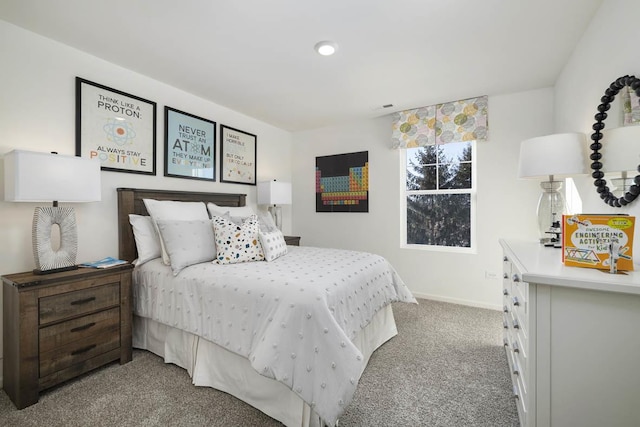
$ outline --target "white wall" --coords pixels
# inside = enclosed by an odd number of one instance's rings
[[[0,156],[14,149],[21,149],[75,155],[75,80],[77,76],[153,101],[157,102],[156,177],[114,172],[102,172],[102,202],[75,205],[78,228],[79,246],[78,263],[108,256],[118,256],[116,187],[127,187],[244,193],[248,194],[248,204],[255,205],[255,186],[190,180],[164,177],[164,139],[163,108],[167,105],[257,135],[257,180],[291,180],[291,134],[203,99],[22,29],[0,20],[0,127]],[[34,269],[31,241],[31,224],[35,203],[11,203],[3,201],[3,183],[0,190],[0,275]],[[291,232],[291,208],[284,207],[284,233]],[[0,157],[0,181],[4,169]],[[217,139],[218,153],[220,143]]]
[[[638,42],[640,38],[640,27],[637,20],[640,15],[640,3],[636,0],[605,0],[601,6],[564,69],[556,84],[555,91],[555,126],[557,131],[581,131],[590,136],[593,131],[591,127],[595,121],[594,116],[606,88],[619,77],[626,75],[634,75],[640,79],[640,56],[638,52]],[[599,198],[590,176],[574,180],[583,201],[583,211],[594,213],[627,213],[640,219],[640,200],[636,200],[629,206],[622,208],[611,208]],[[620,95],[612,102],[612,108],[605,122],[606,129],[613,128],[621,126]],[[640,262],[640,255],[638,251],[640,239],[640,226],[635,227],[635,263]],[[628,154],[640,160],[640,140],[637,152]]]
[[[494,308],[499,308],[501,300],[501,250],[498,243],[498,237],[517,237],[535,240],[537,236],[536,207],[539,194],[539,182],[516,179],[520,140],[553,132],[553,91],[549,88],[529,92],[489,97],[490,139],[477,145],[477,254],[465,254],[400,248],[400,151],[390,148],[391,126],[390,116],[311,131],[294,133],[294,195],[293,208],[295,233],[301,236],[303,245],[327,246],[369,251],[385,256],[394,266],[412,291],[419,296]],[[368,150],[369,156],[369,213],[315,213],[315,157]],[[496,273],[498,278],[485,279],[485,272]]]

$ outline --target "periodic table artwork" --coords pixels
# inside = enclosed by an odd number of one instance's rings
[[[368,212],[369,177],[368,151],[316,157],[316,212]]]

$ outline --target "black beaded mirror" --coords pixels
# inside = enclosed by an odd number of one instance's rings
[[[592,151],[590,158],[593,161],[591,166],[594,183],[601,198],[604,202],[613,207],[622,207],[627,205],[634,201],[640,193],[640,174],[635,176],[634,180],[634,184],[629,187],[629,191],[619,197],[612,193],[606,182],[604,172],[602,171],[605,160],[601,154],[603,133],[601,132],[605,127],[604,121],[607,119],[607,112],[610,108],[612,102],[620,91],[628,86],[640,97],[640,80],[634,76],[627,75],[617,79],[605,90],[605,94],[601,99],[601,103],[597,108],[598,112],[594,117],[596,121],[592,127],[594,131],[591,137],[593,141],[590,147]],[[640,166],[639,164],[636,171],[640,172]]]

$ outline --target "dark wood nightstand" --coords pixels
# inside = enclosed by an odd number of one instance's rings
[[[131,263],[105,269],[80,268],[76,270],[44,275],[35,275],[30,272],[20,273],[3,276],[3,361],[4,389],[19,410],[37,402],[41,391],[116,360],[123,364],[132,360],[132,324]]]
[[[289,245],[300,246],[300,241],[301,237],[299,236],[284,236],[286,244]]]

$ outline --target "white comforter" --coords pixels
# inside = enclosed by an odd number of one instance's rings
[[[256,262],[227,265],[204,263],[188,267],[174,278],[158,258],[134,270],[134,308],[136,314],[196,334],[248,359],[257,372],[285,384],[311,406],[327,424],[333,425],[351,400],[366,363],[361,353],[351,342],[357,331],[367,325],[377,311],[394,301],[417,302],[393,268],[383,257],[363,252],[307,247],[289,247],[289,254],[270,262]]]

